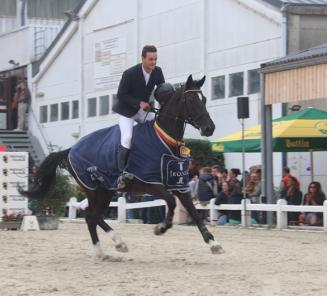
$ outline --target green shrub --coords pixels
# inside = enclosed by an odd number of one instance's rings
[[[71,184],[69,176],[64,174],[57,170],[56,178],[56,182],[51,186],[49,191],[44,198],[31,201],[29,206],[32,211],[37,215],[41,214],[45,214],[46,208],[50,209],[50,214],[57,216],[63,216],[65,212],[66,208],[66,204],[69,200],[69,198],[73,196],[74,192],[74,186]]]
[[[192,139],[186,139],[185,142],[186,146],[191,149],[191,156],[194,160],[197,166],[207,166],[218,165],[223,168],[225,167],[224,161],[224,157],[222,153],[214,153],[211,148],[211,144],[210,142],[206,140]]]

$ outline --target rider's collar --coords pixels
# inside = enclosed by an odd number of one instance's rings
[[[170,136],[161,128],[159,126],[155,120],[154,124],[154,128],[158,135],[163,141],[169,145],[174,147],[178,147],[182,145],[184,145],[184,143],[180,141],[175,140],[175,139]]]

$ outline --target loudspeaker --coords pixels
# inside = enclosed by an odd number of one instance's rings
[[[249,118],[249,97],[238,97],[237,100],[237,114],[239,119]]]

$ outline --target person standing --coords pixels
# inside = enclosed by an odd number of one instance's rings
[[[30,92],[27,85],[27,81],[24,79],[17,85],[16,89],[16,93],[15,96],[17,100],[17,110],[18,120],[17,127],[14,131],[23,131],[25,127],[25,115],[28,109],[28,107],[30,103],[31,97]]]
[[[118,88],[117,97],[118,98],[117,102],[113,107],[113,111],[119,114],[119,125],[121,133],[121,142],[118,151],[117,159],[118,161],[118,168],[121,174],[118,180],[117,189],[124,189],[132,176],[122,173],[127,162],[129,152],[131,144],[134,122],[142,123],[147,120],[154,120],[154,113],[149,113],[151,107],[149,101],[150,96],[155,86],[157,86],[165,82],[164,76],[160,67],[156,66],[157,62],[157,50],[155,46],[151,45],[145,45],[142,51],[142,62],[124,71]]]

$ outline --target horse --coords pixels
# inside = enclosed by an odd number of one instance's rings
[[[112,162],[103,160],[98,163],[90,163],[78,169],[79,163],[91,153],[92,149],[99,149],[94,146],[97,132],[102,142],[112,131],[120,133],[118,126],[96,131],[82,138],[71,148],[49,154],[41,164],[34,176],[35,186],[26,191],[20,189],[21,194],[30,198],[40,198],[46,194],[50,187],[55,181],[57,166],[65,167],[86,194],[88,201],[85,217],[95,252],[96,257],[103,258],[107,256],[101,248],[97,232],[97,226],[103,229],[114,243],[116,250],[122,252],[127,252],[128,248],[126,244],[118,234],[104,221],[103,214],[105,210],[109,205],[113,196],[117,192],[114,187],[103,186],[104,179],[111,177],[110,172],[114,170]],[[200,80],[194,80],[190,74],[185,84],[170,95],[157,111],[156,116],[153,122],[148,121],[148,127],[153,136],[175,155],[181,156],[183,148],[183,139],[186,123],[198,129],[203,136],[212,136],[215,126],[206,108],[206,98],[202,93],[201,88],[205,80],[205,76]],[[129,182],[127,187],[119,192],[145,193],[150,194],[156,198],[165,200],[168,210],[164,221],[155,226],[154,233],[160,236],[173,226],[173,218],[176,205],[175,196],[179,199],[196,224],[206,244],[209,244],[212,254],[219,254],[224,252],[221,244],[216,241],[199,216],[195,207],[192,202],[189,190],[183,183],[181,188],[169,189],[165,184],[158,182],[146,182],[141,178],[135,177]],[[189,158],[185,157],[184,162],[177,158],[177,165],[183,166],[184,173],[177,174],[178,184],[188,173]],[[143,131],[135,135],[137,126],[142,130],[145,123],[135,125],[133,133],[133,139],[141,136],[146,137]],[[87,150],[81,158],[75,157],[76,147]],[[104,172],[102,176],[97,175],[97,166],[111,166],[103,168]],[[104,150],[106,155],[112,148],[114,140],[110,139],[108,150]],[[138,149],[138,155],[145,154],[142,150],[143,138]],[[146,165],[137,169],[138,170],[146,171]],[[132,143],[131,155],[135,150]],[[174,163],[171,159],[167,163]],[[156,149],[154,145],[151,149]],[[116,180],[119,173],[117,171]],[[87,179],[82,180],[83,176]]]

